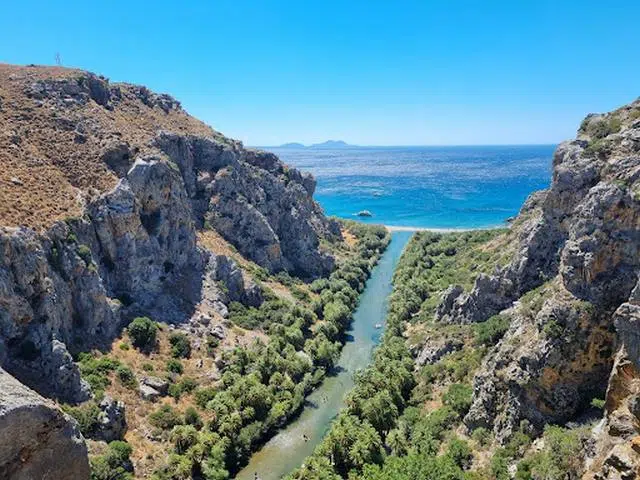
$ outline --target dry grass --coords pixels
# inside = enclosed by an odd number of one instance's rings
[[[341,231],[343,239],[347,246],[351,248],[356,246],[358,241],[356,236],[351,233],[348,229],[342,227]]]
[[[165,111],[157,107],[152,108],[144,104],[136,95],[134,86],[126,84],[111,84],[120,87],[122,99],[114,102],[114,108],[110,110],[90,100],[85,104],[71,102],[65,103],[48,98],[40,100],[27,96],[27,90],[35,82],[48,79],[64,80],[86,77],[87,73],[80,70],[57,67],[28,67],[0,64],[0,224],[7,226],[25,226],[40,230],[45,229],[55,221],[81,215],[85,202],[115,186],[117,178],[101,160],[101,154],[106,144],[114,140],[128,142],[131,148],[141,152],[150,152],[149,141],[161,130],[220,138],[224,137],[180,108]],[[78,130],[83,132],[84,142],[76,142]]]

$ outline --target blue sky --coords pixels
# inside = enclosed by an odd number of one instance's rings
[[[572,136],[585,113],[610,110],[640,96],[640,75],[638,23],[640,2],[575,0],[442,1],[218,1],[160,0],[144,2],[114,0],[107,2],[27,0],[20,2],[4,2],[0,19],[0,62],[51,64],[59,51],[64,65],[89,69],[117,81],[140,83],[177,97],[189,111],[222,132],[252,145],[272,145],[291,141],[314,142],[337,138],[356,144],[387,145],[554,143]]]

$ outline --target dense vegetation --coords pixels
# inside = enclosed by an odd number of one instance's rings
[[[258,308],[246,308],[236,304],[232,307],[231,318],[236,323],[255,328],[259,326],[269,333],[268,342],[257,340],[248,348],[238,347],[222,355],[223,373],[220,386],[196,389],[194,393],[197,404],[203,410],[216,413],[205,429],[200,425],[187,425],[170,412],[154,412],[157,427],[167,431],[175,449],[165,467],[155,473],[157,479],[182,479],[185,472],[210,479],[225,478],[243,465],[258,444],[287,422],[302,406],[305,396],[321,381],[337,360],[343,339],[342,335],[351,320],[351,316],[370,271],[389,241],[389,234],[381,227],[362,226],[352,223],[348,229],[357,239],[357,248],[341,261],[338,268],[327,279],[317,280],[310,287],[318,295],[308,308],[300,304],[293,304],[274,297],[268,299]],[[171,340],[173,357],[188,356],[188,351],[174,335]],[[167,416],[170,423],[161,422]]]
[[[185,375],[182,363],[192,355],[192,346],[188,336],[178,331],[169,333],[167,339],[171,359],[166,362],[166,377],[170,382],[168,393],[177,400],[189,393],[191,407],[183,411],[166,403],[153,410],[146,420],[152,428],[154,437],[171,445],[172,450],[164,465],[155,471],[153,478],[159,480],[195,478],[224,479],[236,472],[247,460],[256,447],[299,412],[306,396],[334,366],[344,340],[343,336],[371,270],[388,244],[390,236],[384,227],[362,225],[354,222],[344,222],[355,242],[350,246],[343,242],[325,247],[333,249],[339,259],[337,268],[330,276],[307,285],[283,273],[277,276],[278,283],[289,285],[296,302],[290,302],[263,289],[266,300],[260,307],[246,307],[238,303],[231,304],[229,321],[244,328],[258,329],[268,336],[258,336],[248,345],[217,351],[217,344],[205,345],[218,353],[216,363],[221,374],[220,382],[210,386],[199,386],[195,380]],[[135,389],[136,377],[124,363],[107,356],[84,354],[78,358],[81,371],[99,397],[115,381]],[[151,352],[156,348],[158,332],[165,328],[142,316],[134,320],[127,331],[131,342],[140,351]],[[89,433],[95,428],[100,413],[95,400],[66,410],[78,419],[84,432]],[[100,468],[114,464],[114,456],[99,460]],[[145,372],[154,372],[154,365],[147,363],[142,366]],[[94,479],[108,478],[96,471]],[[114,478],[126,478],[127,469]],[[120,349],[128,349],[128,342],[121,342]],[[261,277],[268,281],[273,277]]]
[[[396,270],[388,317],[388,328],[370,366],[357,376],[355,389],[348,395],[347,406],[337,417],[323,441],[303,466],[289,476],[290,480],[361,478],[369,480],[457,480],[510,479],[509,464],[517,464],[516,479],[527,480],[578,478],[576,462],[580,449],[584,448],[584,431],[550,427],[544,433],[544,448],[534,453],[527,453],[532,440],[528,435],[529,429],[525,423],[506,446],[498,447],[487,430],[480,428],[467,435],[458,427],[471,405],[473,375],[485,354],[502,338],[509,326],[510,317],[497,315],[478,325],[439,325],[432,320],[438,294],[453,282],[469,288],[478,273],[491,271],[503,258],[498,230],[455,234],[420,233],[415,235],[406,248]],[[439,361],[416,370],[404,337],[407,327],[430,337],[455,337],[465,343],[461,349],[444,357]],[[474,452],[484,451],[485,461],[474,464]]]

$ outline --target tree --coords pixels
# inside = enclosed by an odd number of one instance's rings
[[[177,425],[172,430],[170,436],[170,441],[174,443],[176,453],[183,454],[192,446],[197,442],[198,437],[198,433],[196,429],[193,425]]]
[[[150,350],[154,348],[156,343],[157,329],[157,324],[147,317],[137,317],[128,325],[128,333],[134,346],[141,350]]]
[[[389,431],[394,425],[399,414],[398,409],[393,400],[388,390],[381,390],[368,400],[363,403],[362,408],[362,412],[364,417],[378,432],[385,433]]]

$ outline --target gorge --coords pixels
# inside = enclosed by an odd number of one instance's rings
[[[488,230],[413,233],[327,217],[313,198],[317,181],[267,152],[245,148],[187,114],[173,97],[70,68],[0,65],[0,478],[112,479],[153,478],[157,480],[249,478],[334,479],[633,479],[640,469],[640,352],[638,345],[640,249],[640,100],[606,114],[590,114],[580,125],[576,139],[557,146],[550,188],[532,193],[508,227]]]

